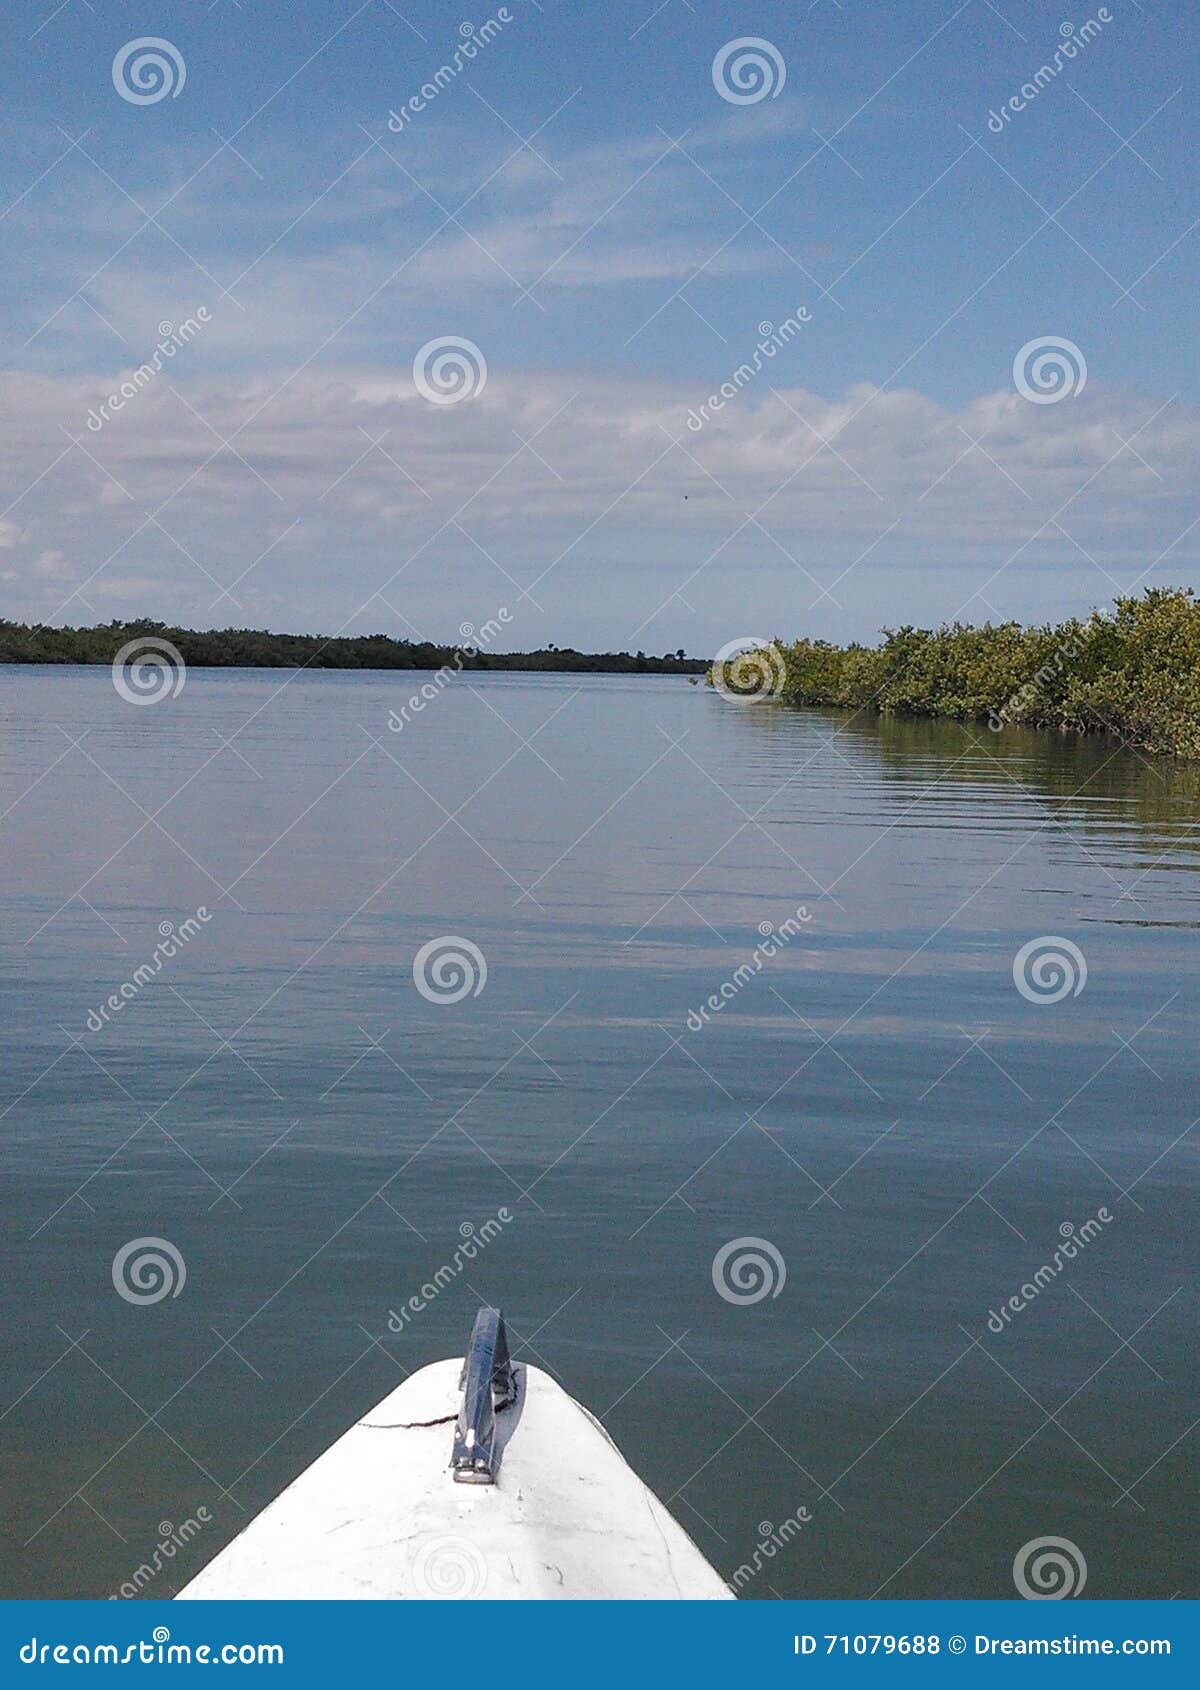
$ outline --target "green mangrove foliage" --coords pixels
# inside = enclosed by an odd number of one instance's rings
[[[1026,629],[1015,623],[886,629],[880,646],[837,646],[821,640],[773,641],[767,650],[712,667],[709,681],[730,696],[753,696],[757,675],[760,689],[790,706],[830,706],[881,713],[986,721],[995,732],[1015,724],[1076,733],[1110,733],[1145,751],[1200,760],[1200,608],[1191,589],[1154,589],[1138,597],[1118,597],[1111,612]]]

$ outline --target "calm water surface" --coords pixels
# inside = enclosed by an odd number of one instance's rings
[[[399,734],[387,727],[417,682],[400,674],[191,672],[180,696],[143,709],[121,701],[106,669],[0,669],[0,808],[3,818],[0,1122],[4,1160],[3,1588],[7,1595],[105,1596],[130,1577],[171,1523],[212,1519],[145,1592],[168,1596],[339,1433],[414,1367],[461,1348],[479,1301],[502,1303],[522,1352],[588,1404],[726,1577],[798,1509],[812,1518],[744,1587],[744,1596],[1013,1596],[1013,1555],[1033,1538],[1069,1537],[1087,1557],[1089,1596],[1194,1596],[1191,1483],[1196,1409],[1196,928],[1200,920],[1197,776],[1102,745],[734,705],[676,678],[461,677]],[[486,985],[456,1003],[429,1001],[413,983],[416,952],[445,934],[470,939],[486,960]],[[1014,953],[1043,935],[1070,940],[1087,963],[1084,989],[1057,1002],[1029,1001],[1014,985]],[[180,1295],[136,1305],[114,1290],[113,1256],[143,1236],[170,1240],[187,1266]],[[775,1295],[732,1301],[714,1286],[714,1256],[742,1239],[767,1240]],[[88,1019],[200,905],[211,919],[96,1032]],[[387,1320],[503,1208],[511,1218],[398,1334]],[[1004,1324],[994,1312],[1103,1209],[1111,1218]],[[754,971],[755,947],[803,908],[794,932]]]

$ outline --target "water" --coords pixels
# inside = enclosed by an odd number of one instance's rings
[[[1012,1596],[1015,1553],[1039,1536],[1069,1537],[1087,1557],[1089,1596],[1192,1596],[1189,1484],[1195,1413],[1195,933],[1200,912],[1195,775],[1102,744],[737,706],[677,679],[492,675],[457,679],[399,734],[387,722],[424,676],[192,671],[180,696],[140,709],[120,700],[105,669],[0,670],[0,809],[5,810],[0,1034],[4,1179],[4,1593],[107,1596],[151,1556],[162,1528],[201,1518],[200,1532],[144,1590],[168,1595],[406,1370],[460,1349],[480,1300],[503,1303],[519,1350],[586,1401],[726,1577],[797,1510],[812,1517],[743,1584],[744,1596]],[[413,956],[444,934],[471,940],[486,960],[486,985],[455,1003],[430,1002],[414,985]],[[1014,986],[1013,954],[1047,934],[1079,946],[1088,974],[1080,995],[1031,1003]],[[187,1265],[180,1295],[138,1305],[114,1290],[113,1257],[144,1236],[168,1239]],[[730,1301],[714,1288],[714,1256],[746,1238],[768,1241],[776,1296]],[[491,1220],[495,1235],[396,1333],[387,1320]],[[1088,1221],[1094,1233],[997,1333],[987,1320]],[[191,916],[196,930],[93,1032],[88,1018]],[[768,961],[748,977],[763,925],[789,922]]]

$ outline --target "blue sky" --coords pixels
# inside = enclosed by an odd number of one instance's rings
[[[0,614],[75,623],[143,613],[183,621],[454,635],[459,623],[512,612],[512,641],[712,650],[734,637],[780,631],[870,638],[882,622],[1079,612],[1133,586],[1194,576],[1197,446],[1194,20],[1182,4],[1055,8],[1028,0],[622,5],[511,2],[492,38],[394,133],[387,122],[499,8],[341,0],[18,3],[5,11],[3,256],[5,463],[0,515]],[[413,379],[419,349],[444,336],[472,342],[488,378],[458,403],[432,404]],[[114,87],[114,57],[145,36],[168,40],[184,71],[177,94],[133,104]],[[1087,363],[1053,404],[1023,398],[1013,377],[1020,348],[1051,337]],[[714,57],[746,37],[770,43],[769,92],[736,104],[714,86]],[[102,405],[173,326],[204,309],[199,331],[112,415]],[[1091,36],[996,130],[987,123],[1090,18]],[[803,306],[809,320],[767,359],[754,348]],[[688,427],[709,394],[750,365],[727,404]]]

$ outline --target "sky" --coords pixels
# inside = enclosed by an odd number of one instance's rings
[[[0,617],[73,625],[144,616],[172,623],[453,639],[506,613],[502,644],[712,652],[735,640],[784,634],[872,640],[884,625],[1080,614],[1144,586],[1193,582],[1200,543],[1200,394],[1193,327],[1198,244],[1194,11],[1181,0],[1049,6],[1037,0],[795,0],[791,3],[481,1],[469,11],[423,0],[8,0],[0,27],[2,89]]]

